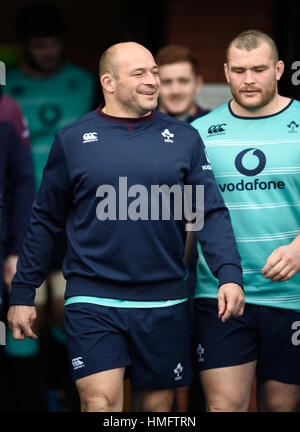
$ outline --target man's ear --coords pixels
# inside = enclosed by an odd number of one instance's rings
[[[281,60],[280,59],[277,63],[276,68],[276,77],[277,81],[279,81],[284,71],[285,66],[283,61]]]
[[[196,93],[200,93],[202,89],[203,85],[203,79],[202,75],[197,75],[196,78]]]
[[[228,84],[229,84],[229,75],[228,64],[226,63],[224,63],[224,70],[226,79]]]
[[[104,73],[100,78],[100,82],[102,86],[103,90],[107,91],[109,93],[114,93],[115,87],[114,78],[108,73]]]

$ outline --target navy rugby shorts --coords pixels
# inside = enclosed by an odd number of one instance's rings
[[[300,313],[292,310],[251,304],[246,304],[243,316],[229,319],[224,324],[218,317],[217,299],[195,299],[195,315],[196,349],[197,361],[200,371],[211,369],[238,365],[257,360],[257,377],[258,381],[275,380],[283,383],[300,385]]]
[[[67,335],[69,360],[73,380],[103,371],[116,368],[127,367],[132,383],[138,388],[147,390],[176,388],[189,385],[191,381],[190,348],[190,318],[189,305],[187,301],[173,306],[153,308],[124,308],[110,307],[87,303],[75,303],[65,306],[65,330]]]

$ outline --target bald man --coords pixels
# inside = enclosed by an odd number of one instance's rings
[[[140,403],[136,410],[153,411],[169,411],[171,406],[174,388],[189,385],[190,377],[189,318],[185,280],[186,272],[183,260],[185,235],[185,215],[179,215],[182,205],[175,202],[186,185],[197,190],[189,205],[194,212],[188,229],[193,229],[203,248],[211,270],[219,280],[220,303],[219,316],[223,321],[242,314],[244,302],[240,261],[227,210],[217,188],[198,132],[190,126],[156,111],[159,86],[158,70],[151,53],[141,45],[131,42],[111,46],[100,59],[100,79],[106,103],[57,133],[43,176],[43,181],[33,208],[33,215],[18,263],[18,270],[13,280],[8,320],[15,339],[37,338],[32,329],[36,316],[34,304],[35,291],[47,273],[48,260],[57,234],[62,228],[67,231],[68,249],[63,268],[64,275],[67,281],[65,309],[65,324],[72,375],[80,395],[82,411],[121,411],[123,406],[123,383],[125,368],[129,368],[133,385],[139,389]],[[203,200],[198,200],[200,185],[205,188],[204,201],[205,225],[196,218],[203,214]]]

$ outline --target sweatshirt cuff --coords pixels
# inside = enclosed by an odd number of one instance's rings
[[[16,286],[12,285],[11,291],[8,303],[9,306],[14,305],[23,305],[34,306],[34,300],[36,292],[35,288],[31,288],[27,286]]]
[[[238,284],[244,291],[243,286],[242,271],[241,267],[239,267],[235,265],[230,264],[226,264],[222,266],[221,266],[218,271],[219,287],[224,284],[227,283],[234,283]]]

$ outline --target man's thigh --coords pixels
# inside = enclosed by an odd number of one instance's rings
[[[174,394],[174,389],[158,390],[150,390],[146,391],[135,388],[133,384],[131,386],[131,407],[133,412],[170,412],[173,404]]]
[[[224,323],[218,317],[218,305],[216,299],[195,299],[195,314],[194,318],[195,326],[195,345],[198,367],[201,372],[205,370],[242,365],[256,360],[258,355],[257,348],[258,344],[257,340],[256,323],[256,306],[246,304],[243,316],[236,318],[231,318]]]
[[[131,311],[132,315],[132,323],[130,331],[131,357],[132,362],[131,371],[131,379],[134,386],[140,390],[151,391],[172,389],[189,385],[191,381],[190,340],[190,315],[188,301],[174,306],[157,308],[137,309]]]
[[[266,412],[300,412],[300,385],[288,384],[280,382],[273,380],[267,380],[265,381],[260,381],[258,384],[258,407],[259,411]]]
[[[256,306],[246,305],[243,316],[238,318],[232,318],[224,323],[218,318],[218,304],[216,299],[196,299],[195,304],[195,331],[197,363],[199,368],[201,380],[206,400],[206,409],[210,411],[247,411],[251,394],[252,383],[256,372],[257,347],[256,318],[257,310]]]
[[[269,307],[261,307],[260,314],[261,341],[259,362],[258,365],[258,405],[260,411],[275,412],[281,411],[286,412],[300,411],[300,313],[291,310]]]
[[[260,308],[259,316],[260,336],[259,356],[257,372],[258,382],[271,380],[280,382],[286,384],[300,386],[300,313],[292,310],[264,306]]]
[[[231,366],[204,370],[200,373],[201,380],[205,396],[206,404],[206,409],[209,411],[239,411],[244,412],[248,410],[251,394],[251,390],[256,368],[256,361],[251,362],[235,366]]]
[[[123,392],[124,372],[125,368],[117,368],[115,369],[107,370],[83,377],[76,380],[75,382],[81,401],[81,411],[123,411]]]
[[[108,370],[122,368],[131,364],[128,342],[126,335],[127,327],[129,319],[125,310],[88,303],[75,303],[65,306],[65,330],[67,335],[67,339],[69,362],[72,374],[72,380],[78,380],[84,377]]]

